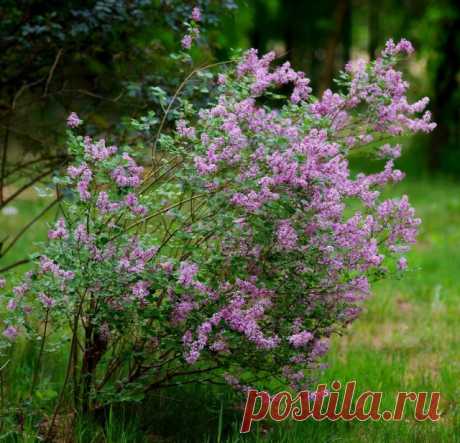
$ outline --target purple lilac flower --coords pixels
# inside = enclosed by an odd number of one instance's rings
[[[85,245],[89,245],[91,241],[91,238],[87,231],[86,225],[82,223],[79,223],[75,229],[74,233],[74,237],[77,242]]]
[[[313,338],[313,334],[307,331],[304,331],[299,333],[292,335],[288,338],[289,343],[294,347],[297,348],[303,347],[310,342]]]
[[[398,261],[398,269],[402,271],[406,270],[408,265],[407,264],[407,259],[405,257],[401,257]]]
[[[57,277],[59,277],[65,280],[70,280],[74,278],[75,274],[73,271],[67,271],[63,270],[55,263],[46,256],[41,256],[40,258],[39,265],[41,272],[46,273],[50,272]]]
[[[110,201],[107,192],[103,191],[101,191],[98,195],[97,201],[96,202],[96,206],[98,210],[99,210],[101,214],[104,214],[117,211],[119,209],[120,205],[119,203]]]
[[[89,200],[91,196],[88,190],[90,183],[92,179],[92,172],[88,167],[86,163],[82,163],[79,167],[74,166],[70,166],[67,170],[69,177],[74,178],[80,178],[80,180],[77,184],[77,189],[79,193],[81,201],[85,201]]]
[[[4,336],[10,340],[13,341],[17,337],[18,333],[17,329],[13,326],[8,326],[3,332],[3,336]]]
[[[289,220],[284,220],[280,222],[277,231],[277,241],[280,248],[286,250],[290,250],[294,249],[297,245],[298,240],[298,236],[295,230],[292,226]]]
[[[54,306],[56,302],[51,298],[45,294],[43,293],[39,293],[38,296],[38,298],[45,308],[49,309],[53,307]]]
[[[182,38],[181,43],[182,47],[187,50],[191,48],[192,44],[192,36],[189,34],[187,34]]]
[[[311,359],[314,360],[324,355],[328,351],[329,347],[329,340],[327,339],[318,339],[314,344],[314,346],[310,356]]]
[[[85,152],[90,159],[97,161],[102,161],[108,158],[116,153],[118,149],[116,146],[106,146],[104,138],[94,143],[91,138],[87,136],[84,140],[84,146]]]
[[[57,222],[54,230],[50,230],[48,233],[48,238],[51,239],[67,239],[68,237],[68,232],[66,228],[65,220],[61,217]]]
[[[7,304],[7,310],[9,311],[13,311],[15,310],[17,306],[17,301],[13,298],[9,300]]]
[[[187,318],[189,313],[198,307],[198,305],[196,302],[192,301],[191,297],[184,297],[184,299],[179,302],[175,307],[172,314],[172,324],[178,324],[182,322]]]
[[[192,20],[194,20],[195,22],[199,22],[202,20],[201,11],[199,7],[194,7],[192,11],[192,16],[191,14]]]
[[[83,122],[78,116],[75,112],[71,112],[67,119],[67,126],[71,128],[75,128],[81,125]]]
[[[388,144],[385,144],[380,148],[378,153],[380,158],[386,158],[395,159],[400,157],[401,155],[401,147],[400,145],[396,145],[393,147]]]
[[[392,39],[389,39],[386,44],[385,48],[383,52],[384,55],[389,56],[399,54],[405,54],[409,55],[414,52],[414,49],[412,45],[408,40],[404,39],[402,39],[396,45]]]
[[[177,133],[178,132],[182,137],[193,139],[195,136],[195,128],[191,127],[188,127],[186,121],[181,119],[176,122]]]
[[[192,285],[194,277],[197,273],[198,271],[198,267],[196,264],[187,262],[182,262],[180,265],[178,283],[186,287]]]
[[[139,281],[132,286],[132,292],[135,297],[142,302],[143,302],[148,295],[149,295],[149,291],[148,289],[150,285],[149,282],[145,281]]]
[[[124,202],[126,205],[134,214],[139,215],[145,215],[147,212],[147,208],[139,204],[139,202],[137,196],[133,193],[129,193],[125,198]]]
[[[13,292],[17,297],[21,297],[30,289],[30,285],[26,282],[23,283],[13,288]]]
[[[127,164],[128,165],[119,166],[114,169],[111,174],[116,183],[120,187],[138,187],[141,183],[141,179],[144,169],[143,167],[137,165],[133,158],[126,153],[124,153],[122,157]]]

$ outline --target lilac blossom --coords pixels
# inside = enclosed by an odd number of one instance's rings
[[[402,271],[406,270],[408,265],[407,264],[407,259],[405,257],[401,257],[398,261],[397,263],[398,267],[398,269]]]
[[[289,220],[284,220],[280,222],[277,231],[277,241],[279,246],[283,249],[287,250],[291,250],[295,248],[298,240],[298,236],[295,230],[292,226]]]
[[[194,20],[195,22],[199,22],[202,20],[201,11],[199,7],[194,7],[192,10],[192,16],[191,14],[192,20]]]
[[[302,332],[292,335],[288,338],[289,343],[290,343],[293,347],[298,348],[302,347],[309,343],[313,338],[313,334],[310,332],[306,331],[302,331]]]
[[[117,151],[117,146],[106,146],[104,138],[94,143],[91,138],[87,136],[84,140],[84,146],[85,152],[90,159],[96,161],[102,161],[114,155]]]
[[[179,134],[184,137],[187,138],[193,139],[195,136],[195,129],[192,127],[188,127],[186,121],[184,120],[178,120],[176,124],[176,129],[178,133]]]
[[[182,262],[180,266],[178,282],[184,286],[191,286],[193,282],[194,278],[198,271],[198,267],[195,263]]]
[[[96,202],[96,206],[102,215],[103,214],[104,214],[112,212],[116,212],[120,207],[120,203],[116,202],[111,202],[108,195],[106,191],[101,191],[98,195],[97,201]]]
[[[85,245],[89,245],[91,242],[91,236],[88,234],[86,225],[82,223],[80,223],[75,229],[74,233],[74,237],[77,242]]]
[[[39,293],[37,297],[46,309],[48,309],[52,308],[55,304],[57,302],[50,297],[43,293]]]
[[[113,179],[119,187],[131,187],[135,188],[140,185],[143,173],[143,167],[138,165],[130,155],[124,152],[123,158],[125,165],[121,165],[117,167],[112,171],[111,175]]]
[[[182,47],[185,49],[190,49],[192,45],[193,39],[192,41],[192,36],[189,34],[187,34],[182,38],[181,43]]]
[[[139,281],[133,285],[131,289],[133,294],[140,302],[144,302],[146,298],[149,294],[149,290],[148,290],[150,285],[149,282],[145,281]]]
[[[13,287],[13,292],[17,297],[21,297],[25,295],[30,288],[30,285],[26,282],[23,283],[17,286]]]
[[[68,232],[66,228],[66,224],[64,219],[60,218],[57,222],[54,230],[50,230],[48,233],[48,238],[53,240],[58,239],[64,239],[68,238]]]
[[[3,336],[12,341],[14,341],[16,338],[18,334],[18,333],[17,329],[13,326],[9,325],[3,332]]]
[[[9,300],[6,307],[8,311],[14,311],[17,307],[17,300],[13,298]]]
[[[137,196],[133,193],[129,193],[125,198],[124,202],[126,205],[134,214],[139,215],[145,215],[147,212],[147,208],[139,204],[139,202]]]
[[[83,122],[78,116],[75,112],[71,112],[73,113],[70,113],[67,119],[67,126],[70,128],[75,128],[81,125]]]

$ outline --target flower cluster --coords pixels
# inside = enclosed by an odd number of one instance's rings
[[[69,128],[75,128],[81,125],[83,122],[74,111],[68,116],[67,120],[67,124]]]
[[[188,30],[187,34],[184,35],[181,41],[181,45],[183,49],[187,50],[191,49],[193,41],[197,40],[200,34],[200,29],[198,25],[202,21],[202,16],[201,11],[199,7],[193,7],[191,15],[191,22],[187,24]]]

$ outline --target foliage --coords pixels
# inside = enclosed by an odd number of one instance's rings
[[[154,36],[160,41],[166,26],[179,32],[190,15],[195,4],[180,1],[154,1],[146,0],[124,1],[100,0],[88,2],[74,0],[69,2],[42,2],[26,1],[22,2],[8,1],[2,3],[0,13],[3,19],[0,29],[0,47],[3,56],[0,61],[1,75],[1,85],[17,89],[26,83],[39,81],[39,74],[47,75],[56,57],[56,53],[61,50],[66,54],[68,63],[75,55],[80,63],[86,63],[86,69],[96,75],[101,68],[107,73],[112,67],[113,57],[132,48],[133,43],[138,42],[142,35],[153,36],[146,28],[152,26],[156,28]],[[215,12],[221,8],[231,8],[235,6],[230,2],[214,2],[208,0],[196,3],[203,9],[203,22],[208,23],[215,23],[217,19]],[[99,55],[105,59],[98,61]],[[100,62],[106,63],[104,69]]]

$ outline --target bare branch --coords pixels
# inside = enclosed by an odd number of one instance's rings
[[[19,260],[1,269],[0,270],[0,274],[3,273],[4,273],[14,268],[23,264],[29,263],[32,260],[29,258],[24,258],[26,259]]]
[[[4,250],[0,252],[0,257],[4,257],[6,254],[22,236],[30,227],[34,224],[47,212],[59,202],[62,198],[62,195],[54,200],[46,207],[35,217],[21,229]]]
[[[49,73],[45,86],[44,90],[43,97],[46,97],[48,93],[48,89],[52,79],[54,72],[61,57],[63,51],[62,47],[58,52]]]
[[[3,205],[4,197],[4,182],[6,171],[7,153],[9,141],[9,123],[10,119],[8,119],[8,124],[6,128],[5,129],[5,134],[3,143],[2,156],[0,170],[0,207],[4,206]]]
[[[48,175],[52,172],[54,168],[52,169],[46,170],[45,172],[39,175],[21,187],[6,199],[4,200],[0,206],[1,207],[3,207],[13,200],[23,192],[30,187]]]

